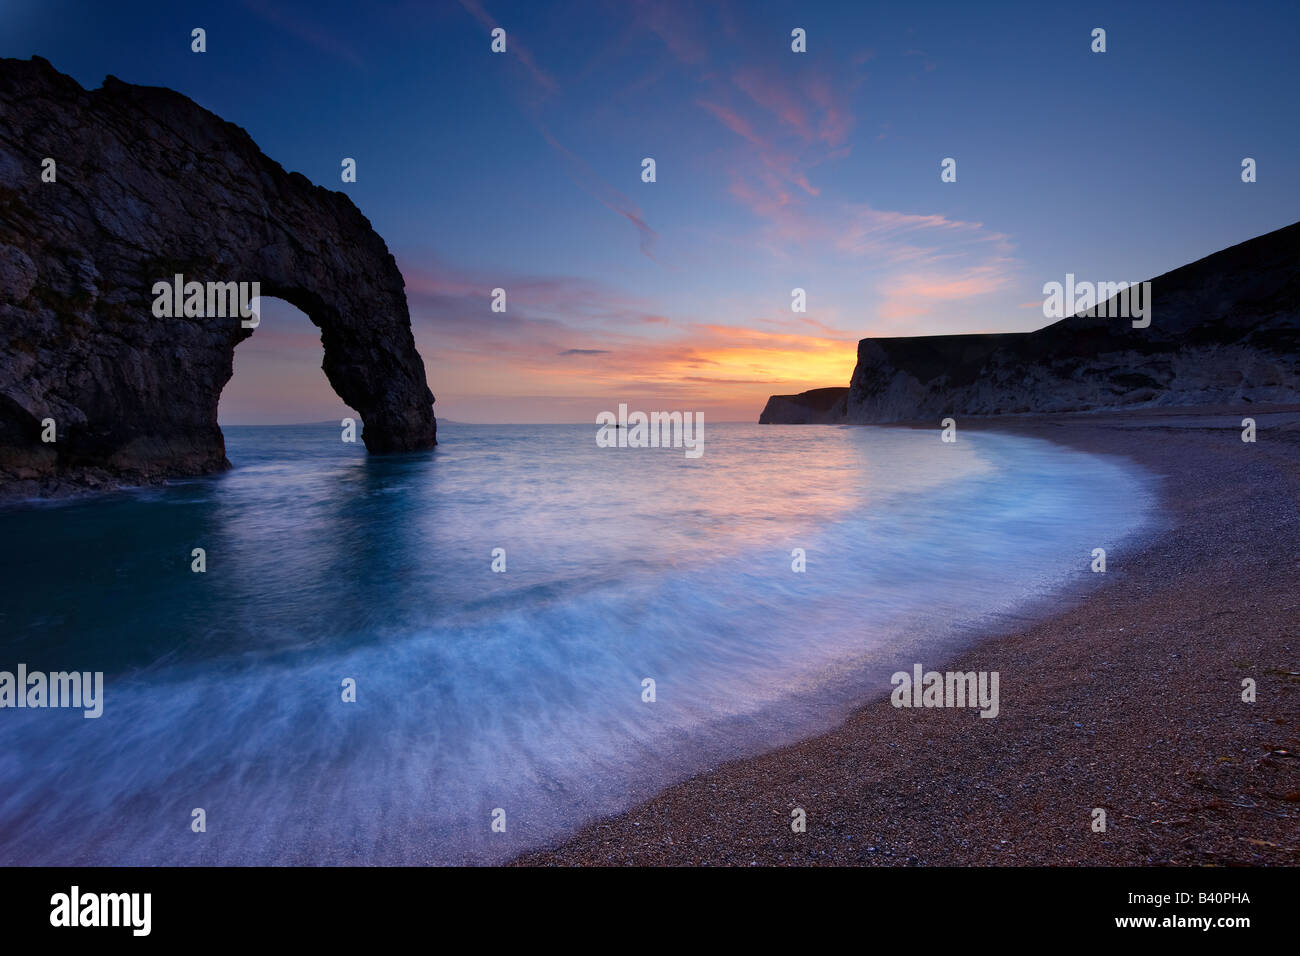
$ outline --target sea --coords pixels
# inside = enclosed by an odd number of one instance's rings
[[[492,864],[548,844],[705,769],[829,730],[856,705],[889,694],[893,672],[941,668],[961,648],[1084,598],[1160,523],[1154,477],[1131,464],[1032,438],[969,430],[944,443],[939,429],[709,424],[699,458],[675,448],[598,448],[595,425],[441,425],[436,450],[377,458],[331,424],[224,428],[232,469],[214,476],[72,500],[19,502],[0,512],[0,670],[103,672],[101,716],[73,708],[0,708],[0,865]],[[1106,550],[1107,572],[1094,571],[1096,548]]]

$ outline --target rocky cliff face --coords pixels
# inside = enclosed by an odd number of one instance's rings
[[[945,415],[987,415],[1034,412],[1059,412],[1139,406],[1273,403],[1300,402],[1300,224],[1295,224],[1212,255],[1151,280],[1151,326],[1138,330],[1128,318],[1071,317],[1030,333],[862,339],[847,399],[847,420],[856,423],[935,421]]]
[[[315,186],[264,156],[246,133],[170,90],[127,85],[110,76],[99,90],[87,91],[38,57],[30,61],[0,60],[0,484],[93,484],[203,473],[228,466],[217,418],[218,397],[232,374],[233,348],[256,330],[243,327],[240,316],[155,317],[153,285],[181,273],[187,282],[259,282],[262,295],[282,298],[304,311],[321,330],[325,353],[323,369],[336,392],[364,420],[363,441],[371,453],[416,450],[436,444],[436,424],[422,360],[414,346],[402,277],[384,242],[346,195]],[[56,441],[41,440],[47,418],[55,421]],[[47,157],[54,160],[54,182],[43,181]]]
[[[848,387],[827,387],[790,395],[772,395],[760,415],[759,424],[836,424],[845,421]]]

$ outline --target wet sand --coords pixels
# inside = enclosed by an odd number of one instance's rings
[[[991,720],[972,709],[901,709],[875,696],[829,734],[703,772],[623,814],[591,824],[558,846],[524,855],[518,865],[1300,865],[1300,406],[1186,410],[1182,409],[958,422],[960,429],[989,429],[1045,438],[1082,450],[1130,458],[1160,476],[1161,503],[1172,526],[1130,554],[1111,556],[1098,590],[1059,613],[980,643],[950,662],[925,661],[927,669],[1000,672],[1000,714]],[[1240,440],[1245,415],[1257,419],[1257,442]],[[791,810],[806,811],[807,832],[791,832]],[[1257,682],[1255,703],[1241,701],[1245,677]],[[1105,809],[1106,832],[1093,832],[1094,808]]]

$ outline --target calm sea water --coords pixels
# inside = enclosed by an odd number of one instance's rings
[[[0,511],[0,669],[105,671],[104,716],[88,721],[80,711],[0,709],[0,864],[432,863],[500,861],[720,761],[823,730],[916,661],[932,667],[981,632],[1092,586],[1091,549],[1105,546],[1112,562],[1155,522],[1149,478],[1126,466],[1031,439],[967,433],[944,445],[936,431],[708,424],[704,457],[688,460],[680,449],[598,449],[593,426],[440,426],[441,446],[429,454],[372,459],[331,425],[225,429],[233,470],[220,476],[71,503],[26,505]],[[194,547],[206,549],[207,573],[190,571]],[[207,833],[190,832],[193,809],[206,811]],[[491,571],[493,548],[505,548],[506,573]],[[356,680],[356,703],[341,701],[343,679]],[[642,679],[656,681],[656,702],[642,702]],[[791,571],[794,548],[806,551],[806,573]],[[494,809],[505,809],[506,833],[491,832]]]

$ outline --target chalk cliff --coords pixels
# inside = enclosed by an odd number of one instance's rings
[[[108,76],[100,89],[88,91],[38,57],[28,61],[0,58],[0,485],[36,487],[100,485],[203,473],[228,467],[217,415],[219,395],[232,374],[233,349],[256,330],[243,327],[239,316],[157,318],[151,289],[157,281],[259,282],[261,295],[282,298],[304,311],[321,330],[325,373],[336,393],[362,416],[365,447],[376,453],[422,449],[436,444],[436,424],[423,363],[414,345],[402,276],[383,240],[346,195],[319,187],[264,156],[247,133],[171,90],[129,85]],[[41,440],[47,418],[55,421],[55,442]],[[54,160],[54,182],[43,181],[46,157]]]
[[[1133,328],[1131,319],[1075,315],[1030,333],[952,335],[861,340],[847,399],[847,420],[858,423],[937,421],[939,416],[1075,411],[1142,406],[1300,402],[1300,222],[1224,250],[1151,280],[1151,320],[1148,328]]]
[[[832,391],[827,389],[770,398],[759,423],[841,420],[851,423],[936,422],[943,416],[1055,413],[1131,407],[1300,403],[1300,227],[1300,222],[1233,246],[1151,280],[1151,320],[1148,328],[1133,328],[1132,318],[1076,315],[1028,333],[869,338],[859,341],[857,359],[840,418],[836,409],[812,410],[806,397]]]

